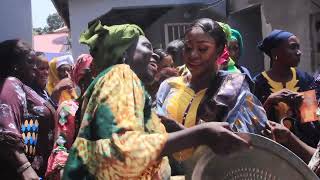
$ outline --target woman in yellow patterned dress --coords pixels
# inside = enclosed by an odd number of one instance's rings
[[[152,51],[152,45],[138,26],[129,24],[110,26],[104,26],[98,21],[89,28],[80,38],[80,42],[89,45],[91,54],[94,58],[94,62],[100,73],[88,88],[84,95],[84,100],[82,108],[82,121],[79,133],[70,151],[67,163],[64,170],[63,179],[162,179],[170,179],[170,168],[165,156],[182,149],[203,144],[209,145],[213,151],[219,154],[226,154],[248,148],[248,143],[230,131],[227,124],[221,123],[213,123],[172,133],[167,133],[159,118],[151,111],[151,100],[144,88],[144,83],[151,83],[157,69],[156,60],[157,56]]]
[[[175,77],[168,79],[161,84],[157,94],[157,112],[158,114],[177,121],[181,127],[191,128],[204,121],[225,121],[229,123],[234,131],[243,132],[259,133],[263,129],[267,119],[261,104],[255,96],[251,94],[243,75],[239,73],[229,73],[225,71],[217,71],[217,60],[222,54],[227,42],[226,35],[221,26],[216,22],[207,18],[196,20],[187,31],[185,35],[185,45],[183,53],[184,61],[192,76],[191,79],[185,76]],[[193,153],[193,149],[187,149],[174,155],[174,159],[170,160],[172,167],[175,166],[174,173],[180,175],[185,173],[185,161],[188,160]],[[208,108],[212,110],[211,114],[205,118],[201,116],[202,109],[204,109],[207,100],[210,100],[213,94],[221,97],[223,101],[230,100],[228,104],[214,102],[214,104],[223,108],[217,108],[209,105]],[[222,85],[226,76],[232,78],[227,81],[226,86]],[[237,82],[234,77],[240,77],[243,79]],[[229,94],[224,94],[231,89]],[[221,94],[227,95],[222,98]],[[168,127],[169,131],[173,130]]]

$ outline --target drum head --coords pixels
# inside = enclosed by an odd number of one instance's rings
[[[260,135],[239,133],[240,136],[252,142],[253,148],[247,151],[236,153],[229,156],[220,156],[213,153],[210,149],[206,148],[201,150],[201,155],[195,164],[192,171],[186,177],[186,179],[199,180],[273,180],[317,180],[318,178],[313,172],[300,158],[283,146]]]

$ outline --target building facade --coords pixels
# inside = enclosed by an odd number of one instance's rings
[[[320,60],[319,56],[320,50],[320,45],[317,47],[320,41],[319,31],[320,27],[319,15],[320,11],[320,0],[281,0],[277,1],[269,0],[230,0],[228,8],[229,15],[229,19],[233,24],[246,33],[245,36],[257,31],[261,31],[261,37],[256,43],[269,34],[274,29],[281,29],[289,31],[295,34],[300,40],[300,44],[302,52],[301,61],[299,67],[300,69],[311,73],[317,71],[320,66]],[[245,12],[255,9],[259,14],[261,27],[255,27],[251,25],[251,30],[248,30],[246,26],[250,26],[250,14]],[[264,68],[269,69],[269,57],[264,57]],[[316,27],[317,21],[319,25],[317,30]],[[250,61],[254,61],[257,59],[250,59]],[[252,51],[254,48],[248,48]],[[253,43],[252,39],[250,43]]]
[[[228,22],[233,27],[237,29],[242,33],[244,41],[244,53],[240,60],[240,64],[245,65],[255,74],[269,68],[269,59],[260,52],[257,48],[257,44],[269,33],[274,29],[283,29],[292,32],[297,35],[301,42],[301,49],[303,53],[299,67],[301,69],[308,72],[315,72],[320,66],[320,8],[320,0],[281,0],[277,1],[265,0],[147,0],[67,0],[52,0],[56,6],[59,12],[64,18],[71,30],[71,34],[72,52],[75,57],[84,52],[88,52],[87,47],[79,44],[78,40],[80,35],[88,26],[94,20],[99,19],[105,24],[135,23],[142,27],[154,46],[164,48],[169,41],[182,36],[187,25],[197,18],[206,17],[212,18],[216,20]]]
[[[32,17],[31,4],[31,0],[1,0],[0,13],[0,20],[1,26],[0,41],[4,41],[5,40],[18,38],[23,40],[31,44],[32,44]]]

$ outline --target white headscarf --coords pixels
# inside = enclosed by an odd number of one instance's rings
[[[74,64],[74,60],[72,56],[70,55],[63,55],[65,56],[61,56],[57,58],[56,68],[58,69],[61,65],[63,65],[67,64],[72,66]]]

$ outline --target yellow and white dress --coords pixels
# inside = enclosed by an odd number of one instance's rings
[[[175,120],[183,125],[188,128],[196,125],[198,122],[197,112],[205,96],[207,89],[203,89],[197,92],[189,87],[189,79],[183,75],[179,77],[173,77],[168,79],[161,84],[157,94],[157,98],[156,102],[157,106],[157,114],[170,118]],[[237,132],[246,132],[255,133],[260,132],[265,125],[267,119],[266,114],[261,104],[257,98],[248,90],[241,90],[240,94],[236,101],[234,108],[229,112],[225,122],[229,122],[232,129]],[[193,148],[184,150],[173,155],[176,160],[180,161],[184,161],[188,159],[193,153]]]

